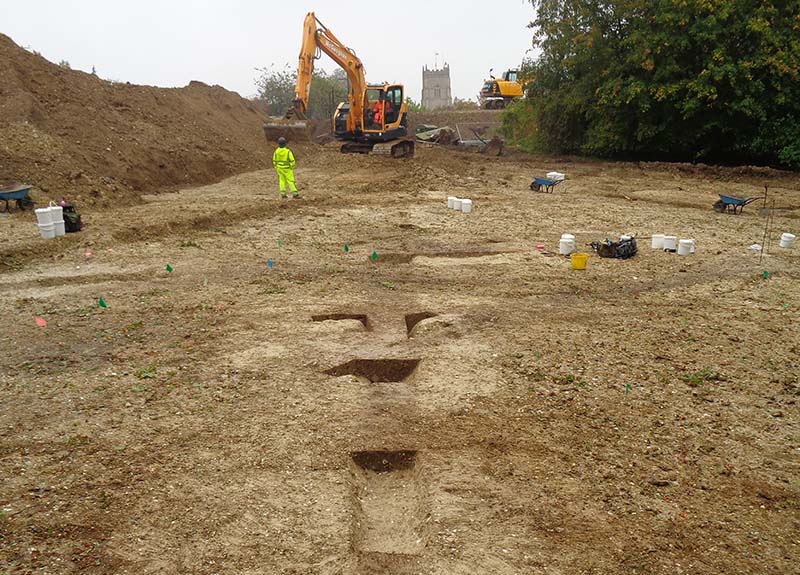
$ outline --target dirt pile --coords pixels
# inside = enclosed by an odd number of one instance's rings
[[[51,198],[65,196],[85,202],[101,203],[135,200],[140,192],[151,192],[178,185],[207,183],[231,174],[265,166],[268,152],[261,128],[265,115],[250,102],[220,87],[194,82],[183,88],[169,89],[109,82],[90,74],[62,68],[18,46],[8,37],[0,34],[0,180],[18,180],[33,184]]]

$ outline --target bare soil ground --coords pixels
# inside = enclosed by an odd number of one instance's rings
[[[52,241],[39,240],[30,212],[0,219],[3,246],[0,285],[0,569],[3,573],[136,574],[164,573],[401,574],[797,574],[800,561],[800,352],[800,248],[779,250],[776,239],[784,230],[798,233],[800,206],[798,175],[509,155],[499,159],[424,147],[413,161],[343,155],[330,151],[297,150],[303,200],[279,201],[271,171],[250,172],[212,185],[145,197],[143,205],[87,210],[85,231]],[[627,262],[590,256],[585,272],[553,253],[563,232],[575,233],[580,245],[629,232],[640,237],[640,254]],[[766,178],[779,207],[763,263],[746,248],[762,239],[765,221],[753,203],[740,215],[717,214],[710,208],[718,193],[756,196]],[[698,252],[689,258],[650,250],[647,237],[657,231],[696,239]],[[563,170],[570,179],[552,194],[534,194],[526,188],[534,175]],[[448,194],[474,199],[471,215],[446,210]]]

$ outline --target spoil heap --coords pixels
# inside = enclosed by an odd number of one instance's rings
[[[181,185],[208,183],[237,172],[265,167],[268,157],[261,127],[266,117],[253,103],[220,87],[194,82],[183,88],[169,89],[109,82],[93,75],[60,67],[18,46],[8,37],[0,34],[0,181],[19,180],[35,185],[49,198],[67,197],[85,202],[102,204],[135,201],[140,194]]]

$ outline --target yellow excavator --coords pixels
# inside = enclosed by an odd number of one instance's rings
[[[490,68],[490,80],[486,80],[480,92],[479,100],[483,109],[501,109],[507,106],[511,102],[523,96],[523,91],[522,86],[519,81],[517,70],[506,70],[500,79],[496,79],[492,74],[492,70]]]
[[[309,129],[306,113],[315,61],[321,57],[321,52],[326,54],[346,72],[349,87],[348,101],[339,104],[332,119],[333,138],[344,142],[340,151],[348,153],[376,153],[398,157],[412,157],[414,153],[414,141],[407,138],[407,110],[404,94],[404,86],[400,84],[367,85],[363,64],[353,51],[342,44],[315,16],[314,12],[309,12],[304,20],[302,45],[299,57],[294,102],[283,118],[272,118],[264,127],[265,136],[271,143],[280,136],[288,137],[290,141],[309,140]]]

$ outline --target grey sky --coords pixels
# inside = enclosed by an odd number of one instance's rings
[[[531,31],[525,26],[534,16],[529,2],[521,0],[447,1],[406,0],[402,2],[347,0],[336,2],[303,2],[287,0],[232,0],[227,2],[206,0],[136,0],[1,0],[0,5],[0,30],[20,45],[34,49],[51,61],[68,60],[73,68],[90,71],[94,65],[102,78],[161,86],[182,86],[193,80],[222,85],[247,97],[255,93],[254,79],[257,67],[296,65],[300,45],[302,20],[310,10],[344,43],[355,50],[364,63],[369,81],[404,82],[411,97],[420,100],[422,65],[433,66],[438,52],[438,63],[449,62],[454,96],[474,99],[491,66],[498,72],[518,65],[530,47]],[[330,72],[336,67],[325,55],[318,65]]]

